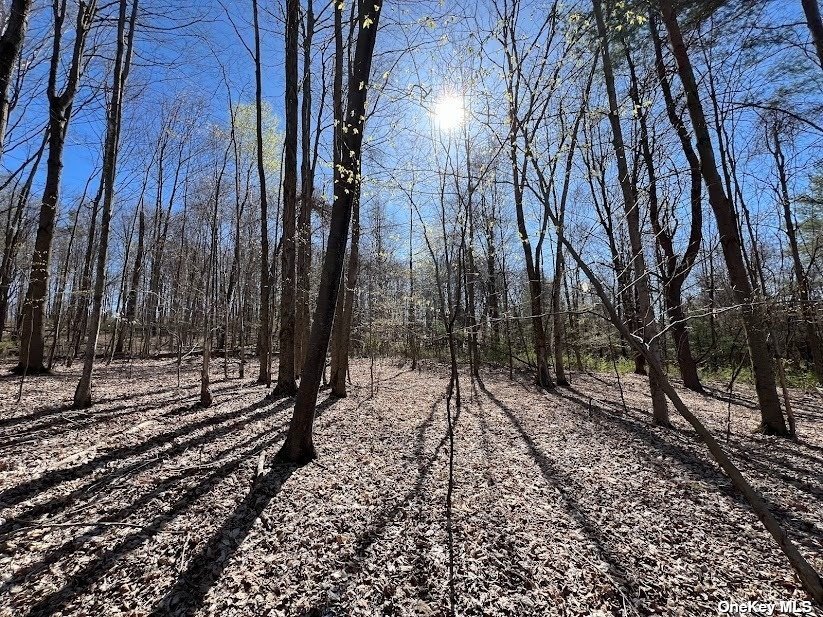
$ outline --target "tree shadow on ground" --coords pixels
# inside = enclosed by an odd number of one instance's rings
[[[71,403],[49,408],[32,414],[0,421],[0,428],[11,426],[32,420],[35,424],[20,431],[7,436],[3,441],[2,450],[12,446],[29,441],[33,438],[44,439],[72,432],[106,420],[122,419],[137,413],[148,413],[175,403],[189,399],[193,401],[199,400],[199,393],[151,401],[145,405],[131,403],[105,407],[101,401],[95,402],[93,407],[81,410],[74,410]],[[221,394],[240,388],[236,383],[222,386],[211,386],[212,394]],[[177,407],[163,414],[164,417],[190,409],[192,405],[186,407]],[[135,393],[130,399],[150,397],[153,393]],[[47,420],[38,425],[37,420]]]
[[[431,405],[428,414],[415,431],[410,459],[418,461],[418,472],[412,485],[401,498],[385,505],[370,521],[365,530],[361,532],[355,540],[353,548],[347,554],[339,557],[338,562],[347,562],[345,570],[348,575],[337,582],[332,592],[342,598],[355,576],[363,570],[367,552],[385,533],[391,523],[396,520],[416,496],[421,496],[425,483],[441,453],[448,443],[448,435],[444,434],[429,455],[425,457],[426,434],[433,425],[438,407],[445,404],[445,397],[438,397]],[[413,556],[412,575],[417,583],[418,592],[421,598],[429,598],[434,587],[429,578],[426,566],[428,558],[425,552],[426,546],[417,546],[418,552]],[[457,426],[461,413],[459,408],[453,418],[453,426]]]
[[[39,477],[9,488],[0,492],[0,507],[10,507],[32,499],[37,495],[63,483],[77,480],[92,474],[97,470],[126,459],[149,454],[164,448],[170,444],[172,449],[163,451],[167,456],[204,443],[271,413],[271,400],[264,399],[252,405],[212,415],[159,434],[137,444],[113,448],[80,465],[67,469],[56,469],[46,472]],[[117,470],[121,475],[129,472],[144,464],[144,461],[138,461]],[[202,436],[180,440],[195,431],[212,428]],[[179,411],[186,411],[190,408],[188,404],[175,408]],[[289,403],[284,402],[277,405],[277,409]],[[217,407],[231,401],[222,401]],[[244,418],[249,412],[255,415]],[[159,457],[154,460],[159,463]]]
[[[658,454],[671,458],[678,463],[679,469],[689,475],[695,480],[703,480],[747,510],[751,509],[743,496],[736,490],[731,481],[709,457],[708,451],[702,457],[689,447],[700,440],[695,433],[676,428],[665,429],[655,428],[642,420],[625,415],[612,413],[598,406],[589,406],[590,413],[600,422],[604,422],[622,430],[624,434],[632,436],[643,444],[653,447]],[[795,512],[790,511],[769,499],[766,495],[762,495],[769,509],[785,527],[794,532],[795,541],[812,550],[819,550],[814,537],[820,533],[815,523],[803,518]],[[585,408],[588,404],[580,392],[572,388],[566,388],[566,392],[557,391],[556,396]],[[653,451],[640,447],[639,451],[650,463],[653,457]],[[759,464],[764,471],[774,471],[767,466]]]
[[[41,597],[29,610],[29,616],[50,615],[66,606],[102,577],[126,556],[166,529],[177,518],[184,515],[195,502],[209,493],[224,479],[238,472],[242,464],[254,461],[259,452],[276,444],[286,433],[284,424],[276,433],[262,439],[271,429],[249,439],[243,445],[258,442],[250,449],[239,453],[237,443],[217,454],[219,465],[208,468],[209,472],[185,490],[164,509],[150,518],[146,525],[123,537],[113,546],[97,553],[96,558],[69,577],[61,587]],[[204,598],[208,589],[215,581],[242,540],[239,534],[237,544],[221,559],[213,559],[214,547],[221,543],[225,533],[231,533],[237,529],[244,530],[242,538],[249,532],[257,515],[271,500],[288,476],[274,471],[252,490],[197,557],[191,561],[185,573],[173,586],[179,593],[190,588],[194,583],[195,575],[203,575],[194,588],[196,592],[183,596],[177,595],[179,605],[193,607]],[[194,473],[184,472],[166,480],[136,502],[114,513],[112,518],[120,519],[151,503],[165,491],[174,489],[179,482],[196,474],[204,468],[197,468]],[[18,584],[78,550],[78,546],[69,541],[41,562],[16,573],[7,586]],[[92,530],[83,534],[89,536],[100,534],[109,529],[103,524],[89,523]],[[198,570],[206,561],[214,574],[209,581],[207,572]],[[257,409],[271,404],[271,400],[264,400],[244,410]],[[318,416],[334,402],[326,401],[318,407]],[[272,407],[251,417],[259,419],[272,412]],[[289,405],[292,401],[284,401],[275,407],[280,408]],[[176,614],[191,614],[188,609],[181,611],[175,609]],[[223,433],[239,428],[233,426],[225,429]],[[226,452],[234,453],[226,458],[220,458]],[[203,581],[208,581],[208,585],[203,588]]]
[[[296,466],[275,464],[264,477],[253,482],[245,497],[194,557],[190,561],[187,566],[164,596],[155,606],[151,615],[159,617],[166,615],[191,615],[201,607],[208,591],[216,582],[229,563],[232,556],[241,545],[260,516],[288,479],[300,467]],[[315,418],[316,420],[339,399],[329,397],[316,407]]]
[[[566,506],[567,512],[592,543],[603,562],[607,564],[611,581],[620,597],[610,599],[616,606],[620,606],[620,598],[641,598],[641,591],[618,554],[607,546],[607,538],[600,530],[597,522],[591,519],[583,505],[575,495],[576,483],[545,454],[527,431],[514,411],[499,399],[481,383],[480,388],[489,399],[503,414],[525,445],[528,453],[535,463],[546,481],[556,490]],[[657,588],[652,581],[646,581],[648,587]],[[662,602],[665,606],[665,591],[660,589],[663,598]]]

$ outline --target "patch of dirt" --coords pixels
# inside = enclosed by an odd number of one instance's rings
[[[388,360],[376,366],[375,396],[371,397],[368,362],[354,362],[352,395],[339,401],[321,394],[316,427],[317,462],[301,468],[273,467],[270,460],[285,436],[292,400],[265,400],[266,388],[214,372],[212,408],[198,409],[199,365],[185,364],[179,388],[173,361],[118,362],[96,371],[94,408],[70,411],[77,370],[27,378],[21,404],[15,403],[19,379],[3,376],[0,385],[0,615],[443,615],[448,602],[446,378],[438,366],[417,373]],[[482,385],[462,377],[462,408],[455,420],[453,524],[457,615],[713,615],[719,601],[806,599],[785,559],[686,423],[677,417],[671,430],[651,427],[647,389],[642,378],[573,374],[573,387],[542,393],[523,378],[485,373]],[[823,395],[793,391],[800,443],[752,434],[758,420],[752,391],[741,387],[730,405],[721,391],[705,397],[684,391],[685,401],[724,440],[731,456],[763,494],[808,559],[823,571]],[[260,452],[267,454],[264,479],[252,484]]]

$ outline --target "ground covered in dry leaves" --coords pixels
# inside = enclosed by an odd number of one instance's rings
[[[213,408],[198,409],[198,365],[184,364],[179,388],[174,361],[115,362],[96,373],[96,406],[83,412],[68,409],[78,373],[63,369],[54,377],[28,377],[17,404],[19,379],[0,377],[0,615],[441,615],[448,605],[448,552],[445,507],[449,450],[446,436],[445,371],[433,366],[418,372],[389,361],[376,365],[373,396],[367,361],[353,365],[353,393],[341,401],[321,397],[316,425],[317,462],[301,468],[274,467],[270,460],[285,436],[292,400],[264,400],[265,388],[216,369]],[[640,377],[622,377],[623,398],[614,375],[573,375],[573,387],[542,394],[522,377],[488,374],[475,386],[463,377],[463,404],[455,423],[453,534],[457,615],[714,615],[719,601],[806,599],[786,561],[686,423],[677,417],[673,431],[651,427],[645,385]],[[743,389],[730,405],[723,391],[709,396],[683,394],[694,410],[724,439],[733,458],[765,496],[806,557],[823,571],[823,395],[793,391],[800,443],[751,434],[758,421],[751,391]],[[264,479],[252,485],[260,452],[267,453]]]

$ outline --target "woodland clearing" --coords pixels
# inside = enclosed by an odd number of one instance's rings
[[[97,372],[95,385],[106,393],[90,410],[69,410],[78,369],[27,378],[18,404],[19,377],[3,376],[0,386],[0,615],[441,615],[448,609],[445,509],[448,449],[444,395],[449,371],[433,364],[414,372],[401,362],[378,361],[371,395],[369,360],[357,359],[351,365],[353,385],[347,399],[320,398],[315,435],[319,459],[304,467],[274,466],[266,459],[263,477],[254,481],[261,451],[272,456],[284,438],[294,399],[265,399],[266,388],[213,372],[214,406],[198,408],[199,363],[184,364],[179,389],[173,360],[117,361]],[[674,417],[674,429],[652,427],[647,385],[636,375],[572,374],[572,387],[542,392],[527,375],[510,382],[507,375],[484,372],[482,384],[462,379],[462,407],[455,417],[453,521],[457,615],[716,615],[719,601],[806,599],[782,554],[684,421]],[[735,462],[761,492],[812,565],[823,570],[823,395],[793,389],[798,442],[752,433],[759,420],[752,389],[739,385],[732,399],[716,388],[704,397],[681,388],[681,396],[721,439]]]

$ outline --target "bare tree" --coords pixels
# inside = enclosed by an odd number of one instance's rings
[[[711,139],[693,70],[679,25],[673,3],[669,0],[660,0],[659,6],[663,22],[667,31],[686,96],[687,104],[701,162],[701,172],[706,185],[709,201],[717,222],[722,248],[735,298],[741,306],[761,414],[761,430],[767,434],[788,435],[788,430],[782,413],[776,386],[773,361],[769,351],[766,336],[765,317],[762,304],[755,295],[744,260],[737,214],[724,188],[716,163]]]
[[[355,50],[348,79],[348,98],[344,120],[346,130],[342,131],[340,161],[334,171],[334,202],[332,206],[328,237],[316,307],[311,329],[308,352],[293,414],[286,439],[277,456],[279,460],[298,464],[308,462],[316,457],[312,434],[312,430],[319,387],[324,368],[342,273],[354,200],[358,196],[361,179],[361,154],[368,87],[382,1],[360,0],[358,4],[358,31]],[[340,11],[342,5],[335,3],[335,10]]]
[[[24,303],[18,366],[14,370],[19,373],[33,373],[44,372],[44,307],[48,290],[48,279],[53,236],[57,211],[63,162],[63,152],[76,94],[86,65],[85,50],[86,40],[97,10],[96,0],[79,2],[75,26],[75,39],[62,92],[58,92],[58,78],[63,66],[62,49],[64,23],[67,13],[67,0],[53,0],[52,8],[54,27],[52,51],[47,90],[49,105],[49,151],[45,184],[40,211],[27,293]]]

